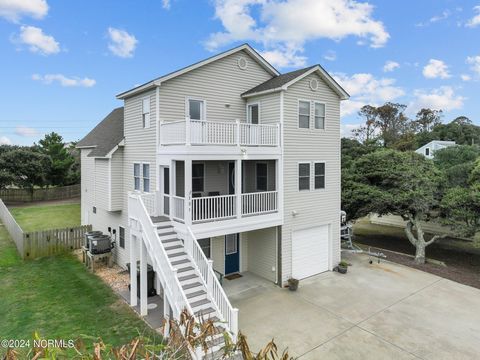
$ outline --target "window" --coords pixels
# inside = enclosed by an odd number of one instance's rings
[[[124,228],[120,226],[119,229],[119,245],[123,250],[125,247],[125,230]]]
[[[204,164],[202,163],[195,163],[193,164],[192,165],[192,192],[203,192],[204,190]]]
[[[317,189],[324,189],[325,187],[325,163],[321,162],[314,164],[314,188]]]
[[[94,205],[92,212],[93,210],[93,214],[96,214],[97,210],[97,209]]]
[[[237,247],[237,234],[229,234],[225,236],[225,254],[228,255],[236,254],[238,250]]]
[[[198,239],[198,242],[202,250],[207,258],[210,259],[211,257],[211,243],[210,238],[205,238],[207,239]]]
[[[143,128],[150,128],[150,98],[144,98],[142,104],[142,122]]]
[[[188,102],[188,112],[190,119],[195,120],[205,120],[205,102],[202,100],[189,99]]]
[[[306,101],[299,101],[298,116],[299,114],[299,128],[309,128],[310,126],[310,102]]]
[[[325,104],[316,102],[315,105],[315,129],[325,129]]]
[[[135,163],[134,166],[134,190],[140,191],[141,190],[140,175],[140,165],[139,163]]]
[[[250,104],[252,105],[248,105],[248,117],[247,119],[249,123],[254,124],[259,124],[259,104]]]
[[[256,190],[259,191],[267,191],[268,177],[268,170],[267,163],[256,163]]]
[[[299,185],[299,190],[309,190],[310,188],[310,163],[301,163],[298,165]]]
[[[146,192],[150,192],[150,171],[149,164],[143,164],[142,170],[143,180],[143,191]]]
[[[430,154],[430,149],[429,148],[425,148],[425,156],[429,156]]]

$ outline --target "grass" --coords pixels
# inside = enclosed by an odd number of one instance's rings
[[[80,226],[81,219],[80,214],[80,204],[63,204],[59,205],[36,206],[26,207],[17,207],[9,209],[12,214],[22,229],[22,230],[26,232],[60,228]]]
[[[88,272],[78,260],[70,255],[45,258],[33,261],[23,261],[16,255],[14,246],[8,234],[0,223],[0,334],[3,339],[31,339],[36,330],[43,339],[77,339],[85,336],[101,337],[105,343],[117,346],[128,342],[140,334],[155,336],[153,331],[104,283],[96,276]],[[93,341],[89,339],[84,342],[91,345]]]

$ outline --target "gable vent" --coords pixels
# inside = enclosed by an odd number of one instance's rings
[[[311,79],[309,83],[311,90],[315,91],[318,89],[319,83],[318,85],[318,80],[316,79]]]
[[[243,70],[247,69],[248,65],[248,62],[246,58],[242,57],[239,58],[237,63],[239,68]]]

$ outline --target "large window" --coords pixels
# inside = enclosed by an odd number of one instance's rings
[[[247,108],[248,110],[248,117],[247,119],[249,123],[254,124],[259,124],[259,104],[249,104]]]
[[[125,247],[125,228],[124,228],[120,226],[119,229],[119,245],[123,250]]]
[[[140,191],[141,190],[140,173],[140,165],[139,163],[135,163],[134,166],[134,190]]]
[[[195,163],[193,164],[192,165],[192,192],[203,192],[204,190],[204,164],[202,163]]]
[[[143,191],[146,192],[150,192],[150,169],[149,164],[143,164],[142,172],[143,178]]]
[[[210,238],[205,238],[207,239],[198,239],[198,242],[202,250],[207,258],[210,259],[211,257],[211,242]]]
[[[315,105],[315,129],[325,129],[325,104],[316,102]]]
[[[324,189],[325,187],[325,163],[321,162],[318,162],[314,164],[314,188],[317,189]]]
[[[189,99],[188,102],[188,114],[191,120],[205,120],[205,103],[203,100]]]
[[[268,177],[268,170],[267,163],[256,163],[256,190],[259,191],[267,191]]]
[[[298,166],[299,186],[299,190],[309,190],[310,188],[310,163],[300,163]]]
[[[150,126],[150,98],[144,98],[142,104],[142,122],[143,128],[149,128]]]
[[[299,128],[309,128],[310,126],[310,102],[308,101],[299,101],[298,113],[299,119]]]

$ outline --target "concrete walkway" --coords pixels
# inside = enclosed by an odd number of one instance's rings
[[[253,276],[232,280],[232,284],[224,284],[234,306],[240,308],[240,328],[247,337],[252,349],[258,349],[274,338],[280,350],[288,347],[290,355],[302,359],[356,359],[480,359],[480,290],[453,282],[427,273],[389,262],[369,264],[366,255],[348,255],[347,260],[352,263],[347,275],[329,272],[302,281],[297,292],[281,289]]]

